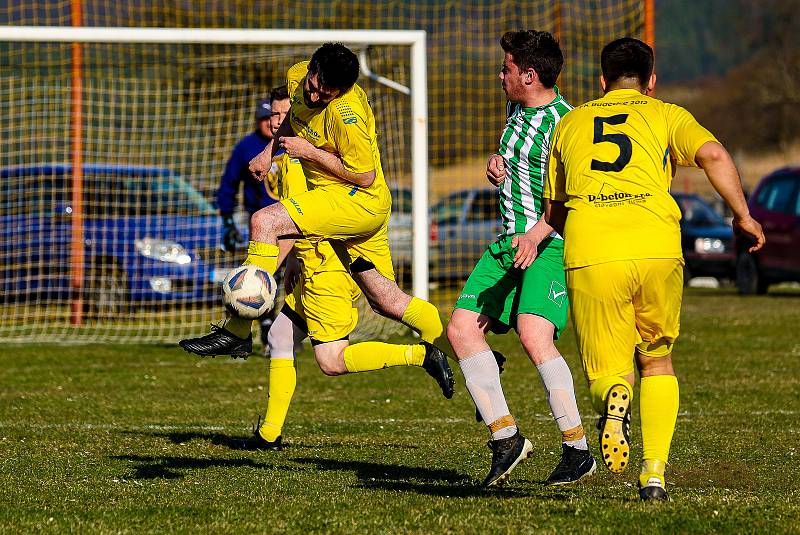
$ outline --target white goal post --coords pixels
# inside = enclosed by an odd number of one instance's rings
[[[350,45],[402,45],[410,47],[410,72],[412,188],[412,292],[419,298],[428,299],[428,122],[426,56],[426,33],[422,31],[392,30],[299,30],[271,29],[139,28],[0,26],[0,42],[125,43],[192,44],[301,45],[335,41]],[[378,128],[389,128],[386,124]]]

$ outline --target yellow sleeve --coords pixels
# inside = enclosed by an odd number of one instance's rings
[[[551,200],[560,201],[567,201],[566,188],[566,179],[560,145],[560,133],[562,121],[556,127],[551,137],[551,149],[548,156],[547,175],[544,185],[544,197]]]
[[[345,99],[331,104],[326,108],[326,127],[331,134],[329,138],[335,146],[345,168],[349,171],[355,173],[364,173],[375,170],[375,163],[372,146],[374,133],[367,121],[368,114],[361,103],[355,100]]]
[[[710,141],[717,141],[713,135],[696,121],[692,114],[680,106],[672,104],[665,104],[666,108],[669,145],[671,156],[679,165],[697,167],[694,157],[701,146]]]
[[[277,156],[278,161],[279,173],[278,186],[277,188],[280,200],[296,196],[308,190],[305,177],[302,170],[302,166],[299,160],[291,158],[284,152]]]
[[[303,61],[292,66],[287,72],[287,87],[289,95],[293,95],[295,91],[302,83],[307,73],[309,61]]]

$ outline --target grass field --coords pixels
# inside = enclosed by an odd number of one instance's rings
[[[572,488],[549,488],[540,484],[558,460],[559,438],[545,402],[540,381],[512,336],[492,338],[493,345],[510,357],[503,379],[512,410],[534,445],[534,456],[516,470],[505,489],[487,491],[478,486],[490,463],[486,429],[474,422],[472,406],[459,372],[454,400],[444,400],[431,380],[419,369],[394,369],[335,378],[323,377],[307,348],[299,357],[298,387],[284,434],[290,447],[282,452],[248,452],[234,449],[266,402],[266,360],[196,360],[172,346],[88,345],[6,345],[0,357],[0,533],[56,532],[151,533],[176,532],[237,533],[315,532],[366,533],[773,532],[798,532],[800,524],[800,445],[800,343],[794,331],[800,327],[800,294],[795,292],[742,299],[729,290],[689,289],[685,301],[682,336],[674,358],[681,383],[681,407],[668,476],[673,503],[656,505],[637,502],[635,470],[617,477],[600,467],[596,475]],[[575,373],[578,397],[587,427],[594,423],[570,331],[559,344]],[[638,415],[634,414],[634,462],[641,452]]]

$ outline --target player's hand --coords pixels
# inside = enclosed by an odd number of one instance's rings
[[[758,251],[763,247],[766,241],[761,225],[749,215],[740,219],[734,218],[732,223],[734,234],[741,235],[743,234],[749,237],[754,243],[747,251],[751,253]]]
[[[272,165],[271,151],[269,145],[266,149],[254,157],[249,163],[249,170],[256,180],[263,181],[266,177]]]
[[[518,234],[513,237],[511,244],[513,248],[517,249],[514,259],[514,267],[524,270],[531,265],[537,256],[538,252],[538,247],[539,241],[534,238],[527,233],[523,234]]]
[[[287,295],[292,293],[294,288],[300,280],[301,272],[301,267],[299,262],[293,254],[289,254],[286,259],[286,262],[284,270],[284,288]]]
[[[244,243],[244,241],[231,216],[227,216],[223,218],[223,229],[224,227],[222,242],[222,248],[224,252],[233,253]]]
[[[487,164],[487,178],[491,184],[497,187],[501,185],[505,179],[505,162],[502,156],[494,154],[489,157]]]
[[[310,160],[317,149],[306,139],[296,136],[287,136],[278,138],[279,146],[285,149],[287,154],[291,157],[306,160]]]

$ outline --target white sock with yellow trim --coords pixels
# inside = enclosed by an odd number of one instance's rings
[[[548,396],[548,401],[553,416],[558,427],[562,434],[562,442],[578,449],[587,450],[588,446],[581,420],[574,391],[573,379],[568,365],[562,356],[559,355],[536,366]]]
[[[459,360],[459,364],[465,377],[466,386],[483,420],[489,427],[493,440],[511,437],[518,431],[507,405],[500,381],[498,365],[491,350],[486,350]]]

